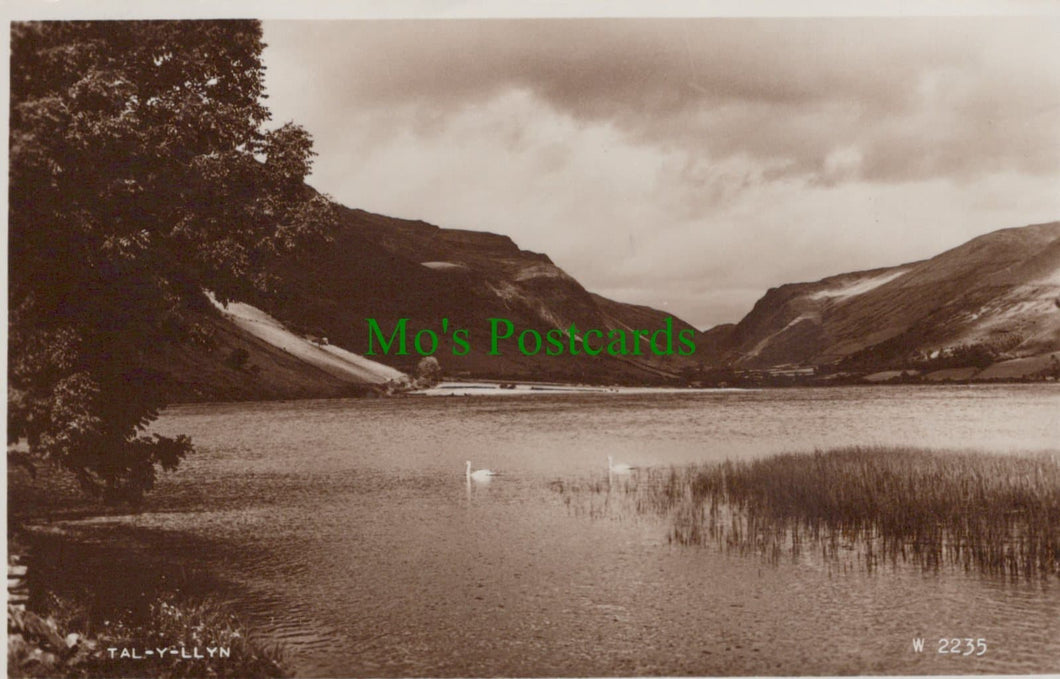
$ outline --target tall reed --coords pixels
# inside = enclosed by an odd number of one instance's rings
[[[810,454],[784,454],[758,460],[709,463],[666,469],[647,469],[612,492],[625,500],[611,505],[668,517],[671,540],[681,544],[715,543],[742,552],[757,551],[773,559],[815,548],[828,558],[850,550],[871,569],[886,561],[911,561],[936,570],[944,565],[1010,576],[1060,575],[1060,460],[1054,455],[1025,456],[943,452],[912,449],[852,447]]]

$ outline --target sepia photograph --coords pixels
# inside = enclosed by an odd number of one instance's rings
[[[12,677],[701,677],[1060,675],[1060,5],[1051,2],[673,3],[357,2],[167,4],[14,0],[5,8],[6,224],[6,675]]]

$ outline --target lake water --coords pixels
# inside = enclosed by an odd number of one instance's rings
[[[87,520],[71,526],[86,544],[123,545],[111,566],[116,589],[135,590],[125,580],[187,570],[208,574],[211,590],[230,599],[261,636],[284,642],[294,671],[307,676],[550,676],[1060,672],[1060,578],[1012,580],[950,570],[928,573],[910,564],[868,572],[857,563],[827,564],[809,558],[771,563],[710,548],[668,545],[666,525],[653,518],[618,513],[595,519],[570,509],[548,485],[555,480],[606,478],[606,457],[646,467],[870,443],[1008,452],[1060,451],[1060,389],[1052,385],[1011,386],[852,388],[635,394],[555,394],[509,398],[470,397],[307,401],[172,407],[154,427],[159,433],[191,435],[199,449],[175,473],[166,475],[141,514]],[[982,657],[956,657],[936,652],[942,637],[985,639],[988,650]],[[464,461],[502,473],[487,485],[466,485]],[[912,651],[916,637],[926,639],[923,654]]]

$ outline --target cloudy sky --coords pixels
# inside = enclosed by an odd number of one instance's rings
[[[926,258],[988,231],[1060,218],[1060,19],[1013,18],[711,19],[265,21],[269,102],[277,122],[295,119],[314,135],[319,154],[310,183],[348,206],[444,226],[506,233],[523,249],[544,252],[591,290],[619,300],[664,308],[702,328],[740,319],[770,286]]]

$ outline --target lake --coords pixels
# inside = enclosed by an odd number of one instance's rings
[[[806,556],[773,563],[707,546],[671,546],[662,520],[633,513],[589,514],[571,509],[549,485],[556,480],[607,479],[607,457],[644,467],[872,444],[1014,453],[1060,451],[1060,388],[1056,385],[849,388],[616,394],[545,394],[508,398],[472,397],[332,400],[179,406],[170,408],[152,429],[163,434],[190,434],[198,449],[175,473],[166,474],[140,514],[90,519],[69,525],[87,552],[108,560],[109,582],[118,597],[145,578],[191,572],[203,574],[201,587],[231,600],[260,636],[284,642],[293,670],[304,676],[589,676],[638,675],[1028,673],[1060,671],[1060,578],[1008,579],[951,569],[932,571],[902,563],[868,572],[853,555],[839,563]],[[938,654],[940,638],[984,639],[988,650],[981,656]],[[485,486],[465,482],[465,460],[501,473]],[[914,638],[925,639],[924,652],[913,651]]]

